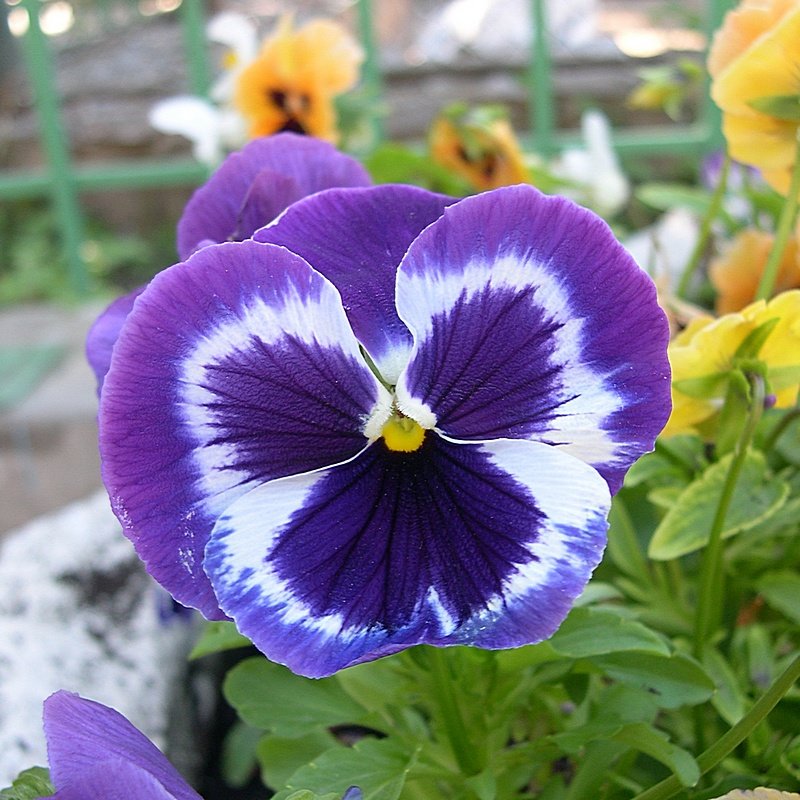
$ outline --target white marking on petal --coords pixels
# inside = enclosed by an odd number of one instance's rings
[[[396,385],[400,376],[405,369],[409,361],[412,349],[410,344],[397,344],[391,349],[377,357],[373,355],[373,359],[383,378],[389,385]]]
[[[270,608],[270,614],[276,615],[281,625],[301,628],[325,639],[336,638],[339,643],[346,644],[364,633],[360,628],[346,628],[343,616],[337,613],[319,616],[292,592],[287,582],[281,579],[270,563],[272,551],[295,512],[304,506],[317,485],[327,476],[331,467],[299,475],[274,480],[260,486],[235,502],[219,519],[212,533],[212,539],[222,543],[216,559],[223,564],[210,576],[225,613],[233,613],[233,607],[225,601],[226,596],[240,597],[249,593],[255,598],[251,604]],[[268,522],[265,523],[265,509],[268,509]],[[334,466],[348,463],[352,458]]]
[[[538,443],[532,443],[537,450],[532,451],[529,444],[523,447],[515,440],[498,440],[484,444],[484,451],[496,466],[530,489],[545,523],[536,540],[528,549],[534,559],[522,565],[507,578],[502,594],[491,599],[481,617],[497,615],[511,601],[549,583],[554,573],[572,573],[586,568],[586,561],[576,540],[595,527],[594,523],[608,513],[611,500],[608,486],[598,472],[580,460],[569,456],[571,463],[563,460],[564,448],[554,448]],[[603,551],[597,551],[598,563]]]
[[[370,443],[376,441],[382,434],[383,427],[392,415],[393,407],[393,395],[384,387],[379,385],[379,394],[378,401],[364,424],[363,431]]]
[[[425,599],[425,603],[434,613],[438,626],[438,635],[443,637],[451,635],[457,629],[457,621],[446,609],[442,603],[435,587],[430,587]]]
[[[265,346],[275,345],[288,336],[293,336],[308,345],[340,350],[357,363],[363,363],[356,340],[341,306],[341,301],[334,287],[326,281],[318,298],[304,298],[295,290],[285,292],[281,299],[282,303],[269,304],[259,297],[254,298],[236,316],[223,318],[216,327],[206,332],[182,363],[180,374],[181,411],[186,430],[190,431],[196,443],[193,454],[199,477],[196,492],[204,498],[204,507],[208,514],[217,515],[236,497],[257,485],[248,471],[234,469],[238,454],[235,445],[213,441],[219,437],[218,418],[212,406],[219,398],[206,387],[210,382],[209,368],[261,341]],[[378,401],[364,422],[364,434],[369,440],[385,406],[391,404],[391,399],[364,364],[363,369],[373,380]]]
[[[612,465],[623,459],[617,444],[602,427],[602,422],[623,407],[623,401],[610,383],[615,373],[602,374],[582,362],[585,323],[572,308],[568,290],[550,265],[524,260],[517,254],[506,254],[491,262],[473,260],[460,272],[442,273],[435,264],[427,263],[420,271],[399,270],[397,280],[398,314],[415,335],[411,359],[433,333],[433,320],[436,316],[449,315],[462,296],[468,301],[487,289],[510,289],[520,292],[536,287],[532,302],[561,327],[551,335],[555,341],[555,356],[562,370],[563,388],[552,400],[559,405],[557,418],[553,422],[553,438],[557,440],[559,431],[580,433],[579,441],[557,444],[561,448],[588,463]],[[436,419],[433,410],[409,392],[404,373],[396,389],[401,410],[425,427],[433,427],[422,422]]]

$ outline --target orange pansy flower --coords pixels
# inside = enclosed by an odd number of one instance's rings
[[[333,98],[352,87],[358,79],[358,69],[363,57],[361,49],[344,28],[329,20],[313,20],[297,30],[293,30],[291,17],[281,19],[276,33],[265,41],[257,58],[244,68],[238,78],[234,99],[235,105],[248,121],[250,136],[257,137],[284,131],[303,133],[331,141],[337,140],[336,121]]]
[[[486,108],[471,110],[458,106],[446,111],[435,120],[430,130],[430,148],[432,158],[443,167],[466,181],[478,191],[484,191],[504,186],[527,182],[528,175],[524,165],[522,152],[508,120],[497,108]]]
[[[709,269],[710,279],[717,291],[716,312],[722,314],[738,311],[753,301],[769,255],[774,244],[774,235],[754,229],[747,229],[738,233],[723,252],[711,262]],[[791,237],[783,253],[774,289],[775,294],[791,289],[800,287],[800,253],[797,239]]]

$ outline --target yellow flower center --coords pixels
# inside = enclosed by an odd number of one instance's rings
[[[425,436],[425,430],[413,419],[398,414],[395,414],[385,423],[381,431],[381,435],[384,439],[385,444],[388,449],[401,452],[413,452],[420,448]]]

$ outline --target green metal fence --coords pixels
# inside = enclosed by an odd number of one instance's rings
[[[62,118],[50,44],[40,25],[41,0],[14,0],[16,7],[25,10],[28,18],[27,30],[20,38],[23,58],[34,96],[45,166],[38,171],[0,173],[0,200],[27,198],[46,198],[54,208],[73,289],[80,294],[87,291],[87,273],[81,253],[85,223],[80,197],[84,192],[196,184],[207,176],[207,167],[193,160],[145,160],[100,166],[87,166],[74,163]],[[526,80],[530,115],[530,141],[538,152],[552,154],[569,139],[556,129],[555,99],[552,62],[547,32],[546,0],[531,0],[534,25],[531,58]],[[616,132],[615,141],[621,152],[699,152],[719,143],[719,117],[712,103],[706,100],[696,121],[690,125],[659,130]],[[205,95],[209,84],[204,0],[183,0],[179,7],[190,87],[196,94]],[[357,0],[359,34],[366,53],[363,79],[370,96],[381,97],[382,82],[374,33],[372,0]],[[708,32],[717,27],[732,0],[707,0],[705,26]],[[376,113],[370,121],[374,141],[379,141],[383,135],[381,119]],[[104,0],[95,0],[101,7]]]

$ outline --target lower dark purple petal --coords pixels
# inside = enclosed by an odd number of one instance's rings
[[[222,242],[249,238],[255,230],[269,222],[292,203],[312,193],[337,186],[369,186],[371,181],[367,172],[356,160],[337,151],[327,142],[291,133],[283,133],[252,141],[240,151],[229,156],[209,180],[196,191],[188,203],[178,224],[177,247],[181,259],[187,259],[204,240]]]
[[[88,332],[86,342],[86,356],[89,364],[95,374],[97,382],[97,391],[99,396],[107,372],[110,366],[112,353],[121,329],[129,314],[137,297],[144,291],[146,287],[142,286],[114,300],[97,318]]]
[[[650,449],[670,413],[670,374],[666,351],[668,328],[651,280],[640,270],[600,218],[562,198],[546,197],[530,186],[516,186],[469,198],[450,208],[414,241],[398,271],[397,300],[399,314],[414,334],[414,354],[397,390],[401,411],[458,439],[528,438],[561,447],[598,469],[616,492],[630,463]]]
[[[116,760],[106,760],[88,767],[67,786],[59,789],[53,796],[54,800],[176,800],[175,796],[166,790],[154,777],[144,770],[127,762]]]
[[[300,258],[283,249],[250,241],[211,246],[155,277],[136,304],[119,338],[101,398],[99,421],[103,478],[116,514],[151,574],[181,603],[200,609],[209,619],[223,617],[202,566],[203,550],[217,516],[230,502],[266,480],[338,463],[360,451],[369,440],[364,427],[384,390],[365,365],[335,288]]]
[[[232,504],[220,517],[207,547],[205,565],[223,609],[268,657],[297,672],[313,678],[417,644],[475,644],[489,648],[514,647],[542,640],[554,632],[599,561],[604,547],[609,492],[597,471],[557,449],[534,442],[505,440],[479,444],[451,443],[430,432],[420,450],[410,453],[390,452],[380,440],[352,461],[333,468],[267,483]]]
[[[257,232],[253,238],[257,241],[279,244],[300,255],[337,286],[355,334],[368,351],[386,380],[394,384],[407,361],[412,336],[396,314],[395,287],[397,267],[410,244],[425,227],[440,217],[445,208],[456,200],[411,186],[384,185],[365,189],[333,189],[308,198],[294,205],[273,224]]]
[[[49,697],[44,703],[44,724],[51,778],[59,797],[84,800],[88,798],[124,797],[118,794],[105,795],[104,788],[111,790],[114,772],[108,772],[106,779],[98,767],[108,762],[130,765],[120,777],[120,782],[128,781],[132,793],[126,796],[131,800],[157,800],[169,798],[176,800],[200,800],[200,796],[191,788],[154,744],[117,711],[95,702],[65,691],[59,691]],[[156,790],[153,794],[143,793],[147,788]],[[80,789],[85,789],[86,793],[80,796]]]

